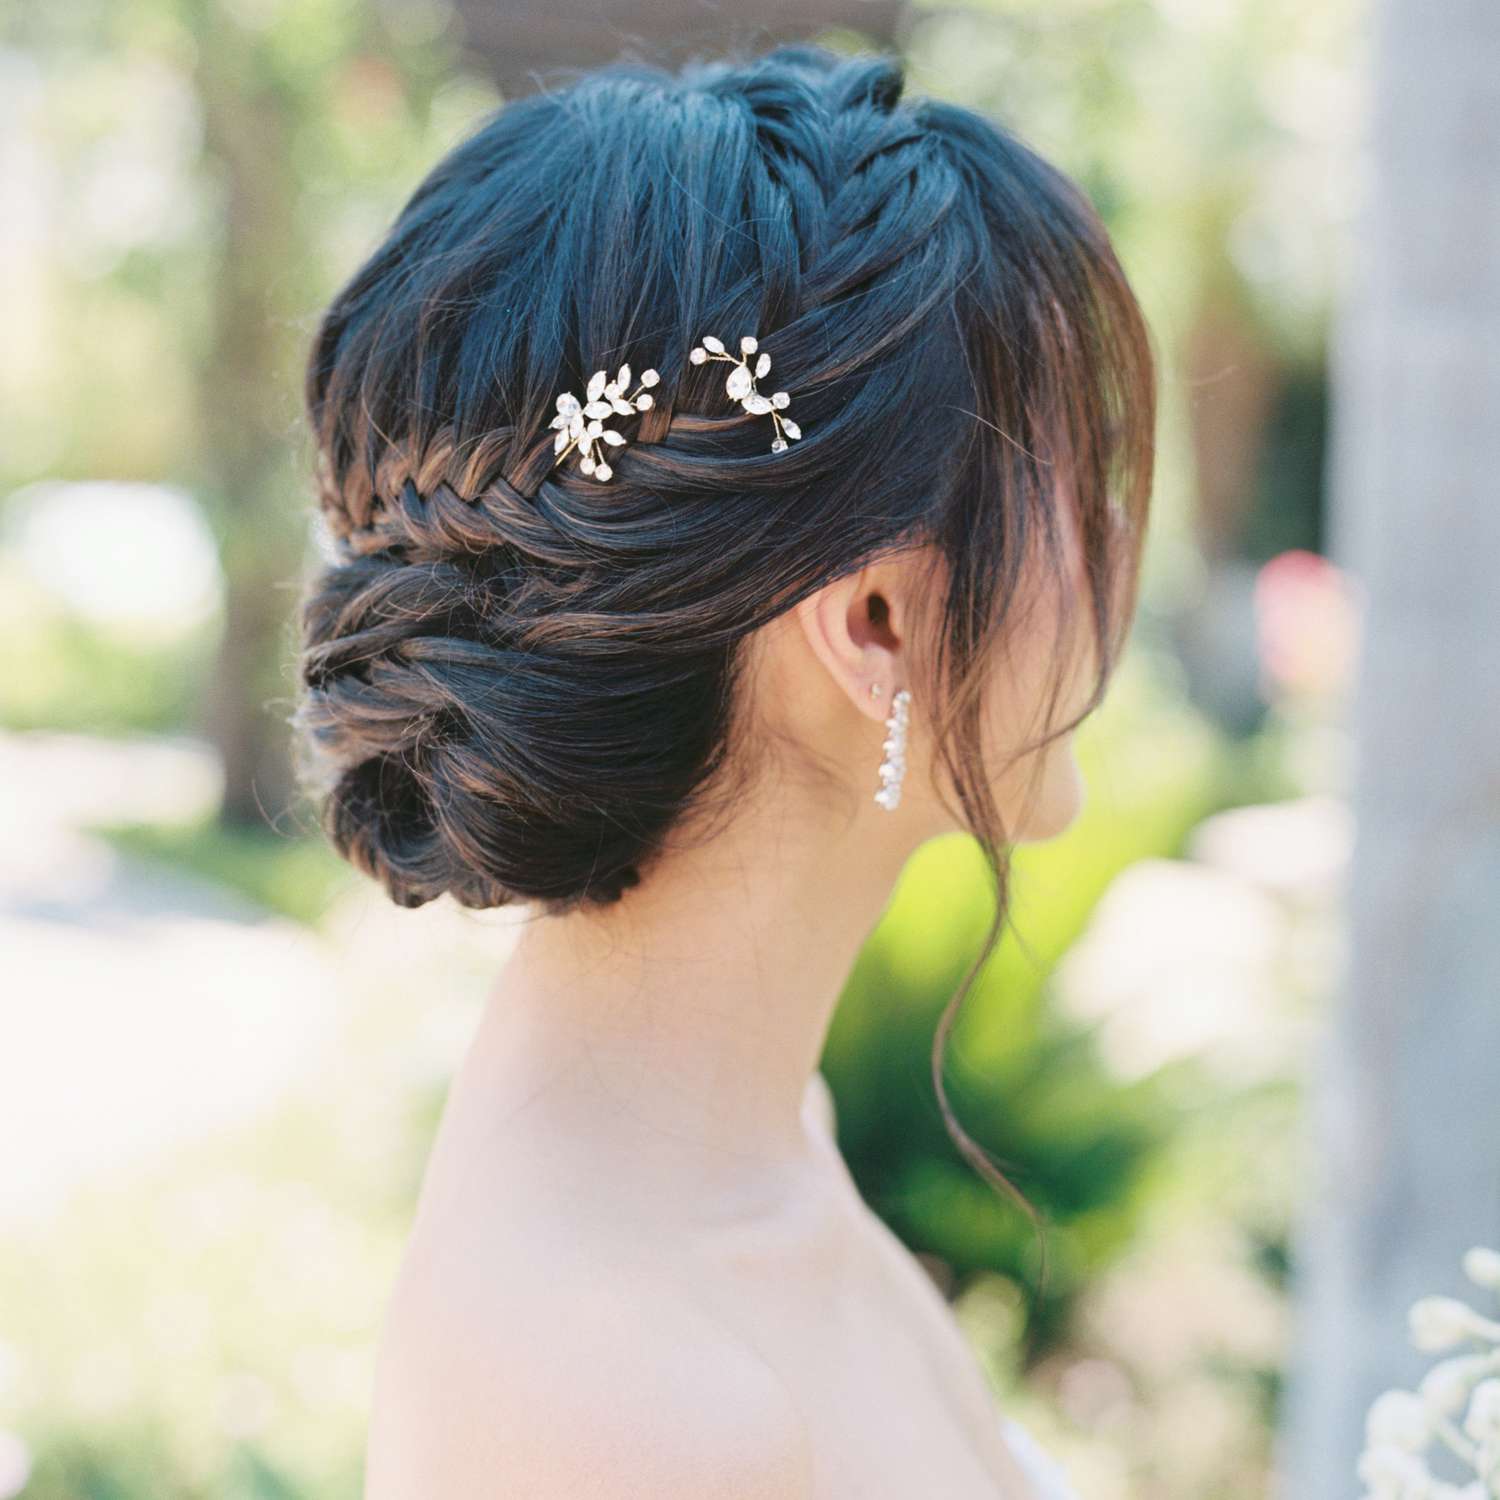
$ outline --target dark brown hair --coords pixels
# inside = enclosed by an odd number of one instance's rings
[[[1010,1189],[955,1122],[942,1091],[941,1050],[959,1003],[1003,929],[1009,844],[980,745],[986,658],[1006,627],[1030,549],[1060,559],[1059,474],[1069,474],[1086,571],[1098,683],[1076,724],[1102,699],[1131,618],[1154,464],[1155,372],[1148,331],[1098,215],[1071,181],[1000,125],[953,104],[904,98],[899,64],[799,47],[677,71],[622,63],[502,108],[432,170],[379,247],[328,308],[312,349],[306,389],[333,552],[304,601],[299,720],[332,842],[405,906],[446,894],[473,908],[525,900],[550,913],[620,899],[687,816],[747,773],[736,716],[746,637],[812,591],[884,554],[925,545],[941,563],[931,680],[912,683],[918,709],[933,725],[957,806],[995,877],[995,923],[934,1041],[933,1074],[950,1130],[980,1171]],[[625,362],[661,370],[657,396],[603,484],[552,458],[554,397]],[[719,365],[693,366],[686,355],[704,331],[760,334],[806,435],[783,453],[768,452],[769,423],[725,402]]]

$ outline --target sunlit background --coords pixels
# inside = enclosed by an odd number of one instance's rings
[[[731,15],[675,0],[609,5],[371,0],[79,0],[13,9],[0,51],[0,1458],[0,1500],[350,1500],[358,1495],[375,1336],[445,1087],[509,937],[507,915],[395,909],[323,849],[290,775],[291,616],[308,545],[309,453],[299,412],[299,365],[320,305],[363,257],[427,166],[487,109],[565,65],[721,43]],[[1081,182],[1106,217],[1163,357],[1158,485],[1138,632],[1111,699],[1082,734],[1089,804],[1066,836],[1018,856],[1015,927],[964,1012],[950,1055],[954,1109],[1052,1225],[1045,1289],[1030,1225],[965,1164],[944,1133],[926,1069],[933,1027],[986,926],[982,865],[964,839],[924,848],[851,978],[824,1058],[844,1151],[864,1192],[945,1288],[1006,1404],[1059,1453],[1088,1500],[1270,1495],[1290,1461],[1298,1500],[1356,1493],[1348,1435],[1332,1489],[1305,1434],[1289,1461],[1277,1440],[1294,1352],[1299,1216],[1323,1213],[1313,1102],[1351,983],[1349,902],[1362,756],[1354,699],[1367,615],[1396,575],[1352,566],[1331,500],[1334,337],[1380,160],[1371,10],[1355,0],[965,0],[958,4],[739,1],[736,33],[901,50],[913,88],[993,111]],[[1442,973],[1450,1052],[1421,1059],[1431,1079],[1492,1044],[1497,953],[1474,938],[1460,894]],[[1468,483],[1444,488],[1453,564],[1419,600],[1461,600],[1485,574],[1463,542],[1495,541],[1496,407],[1474,403]],[[1463,889],[1500,911],[1496,740],[1431,722],[1430,733],[1468,734],[1470,860]],[[1474,1095],[1475,1213],[1446,1178],[1453,1251],[1500,1228],[1500,1116]],[[1492,260],[1500,261],[1500,150],[1478,104],[1451,157]],[[1494,728],[1496,606],[1455,665],[1454,699]],[[1475,336],[1496,337],[1500,282],[1474,274]],[[1366,1336],[1400,1373],[1402,1328],[1372,1310]],[[1463,50],[1408,22],[1459,85]],[[1424,1250],[1428,1287],[1436,1290],[1449,1266]]]

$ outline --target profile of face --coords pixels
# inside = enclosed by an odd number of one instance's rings
[[[983,668],[981,693],[985,778],[1011,842],[1042,842],[1064,832],[1077,818],[1085,800],[1085,784],[1075,755],[1074,729],[1058,730],[1082,715],[1095,685],[1097,658],[1089,631],[1085,565],[1072,493],[1061,484],[1056,492],[1057,556],[1034,544],[1000,636]],[[854,728],[861,746],[872,744],[871,785],[893,692],[903,686],[913,689],[901,800],[894,817],[871,804],[866,815],[907,845],[964,827],[951,794],[951,781],[922,712],[922,681],[931,669],[931,632],[938,627],[923,607],[935,598],[931,558],[915,551],[827,585],[795,610],[807,658],[840,691],[836,695],[847,725],[849,704],[880,729]],[[826,725],[813,724],[811,738],[826,740]]]

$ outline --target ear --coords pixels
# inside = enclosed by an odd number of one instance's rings
[[[840,577],[795,605],[797,619],[816,658],[861,713],[879,722],[887,718],[893,696],[909,674],[905,636],[907,616],[900,572],[891,565],[882,564]],[[871,695],[871,684],[879,685],[879,695]]]

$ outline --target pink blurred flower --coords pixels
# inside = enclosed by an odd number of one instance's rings
[[[1268,698],[1335,696],[1345,689],[1352,674],[1359,633],[1359,609],[1354,581],[1332,562],[1318,554],[1298,549],[1281,553],[1263,565],[1257,575],[1254,593],[1258,648],[1263,688]]]

